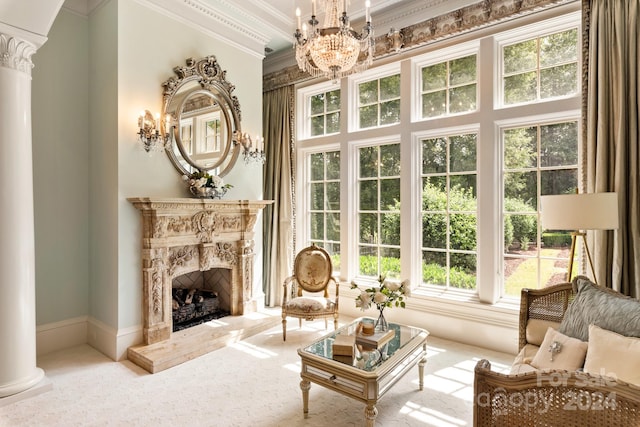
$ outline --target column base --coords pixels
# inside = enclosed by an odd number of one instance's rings
[[[39,368],[35,368],[33,375],[21,381],[4,386],[0,386],[0,406],[5,406],[5,400],[13,399],[13,397],[29,393],[34,389],[41,386],[44,381],[47,381],[44,375],[44,371]],[[40,393],[51,390],[52,387],[50,383],[48,389],[40,391]],[[32,395],[30,393],[26,398]]]

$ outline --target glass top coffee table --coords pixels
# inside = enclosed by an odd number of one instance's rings
[[[419,369],[419,389],[423,390],[424,367],[426,360],[426,343],[429,332],[423,329],[389,322],[389,328],[395,330],[392,339],[378,348],[356,344],[352,357],[333,354],[333,343],[337,335],[355,335],[359,322],[374,320],[360,318],[350,323],[304,347],[298,349],[302,364],[300,385],[303,396],[303,410],[305,419],[308,415],[308,401],[311,382],[318,384],[358,400],[366,404],[364,412],[367,426],[373,426],[377,415],[376,403],[402,376],[418,363]]]

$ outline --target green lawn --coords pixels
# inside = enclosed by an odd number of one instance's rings
[[[505,291],[507,295],[518,297],[522,288],[537,288],[537,270],[538,266],[536,257],[525,260],[519,264],[514,272],[506,279],[505,286]],[[556,260],[543,259],[540,264],[541,270],[541,284],[547,284],[553,276],[557,274],[563,274],[567,271],[564,268],[555,266]],[[546,248],[541,250],[541,256],[546,257],[557,257],[562,249]]]

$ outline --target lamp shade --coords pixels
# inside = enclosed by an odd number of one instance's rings
[[[618,202],[617,193],[607,192],[605,193],[594,193],[572,194],[541,196],[541,224],[543,229],[550,230],[605,230],[618,228]]]

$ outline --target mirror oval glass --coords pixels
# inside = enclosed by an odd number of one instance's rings
[[[179,173],[188,175],[197,171],[204,171],[223,177],[233,166],[238,156],[240,147],[234,140],[234,135],[240,132],[240,113],[239,104],[236,97],[230,94],[234,88],[225,78],[225,72],[220,69],[215,57],[210,56],[197,61],[188,58],[186,67],[175,67],[174,72],[179,76],[170,79],[162,84],[165,88],[164,95],[163,112],[172,130],[173,140],[166,152]]]

